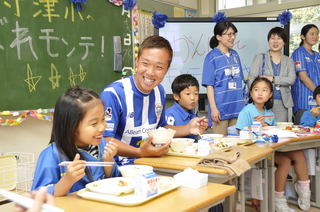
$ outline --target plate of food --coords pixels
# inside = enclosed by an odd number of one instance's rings
[[[128,206],[136,206],[155,198],[168,192],[172,190],[177,189],[180,185],[181,184],[173,179],[171,181],[170,179],[171,185],[167,187],[165,187],[159,188],[158,193],[154,195],[147,198],[143,198],[136,196],[135,196],[134,192],[128,193],[127,194],[123,193],[119,195],[110,195],[99,193],[93,192],[87,188],[82,189],[77,192],[77,196],[78,195],[85,199],[93,200],[98,201],[115,204],[117,205]],[[128,179],[133,179],[134,181],[134,178],[130,178]],[[103,188],[106,190],[109,188]],[[109,179],[113,179],[115,178],[111,178]]]
[[[226,151],[230,151],[228,150],[232,149],[232,147],[233,145],[228,144],[222,141],[218,142],[220,143],[214,143],[214,148],[211,148],[215,150]]]
[[[86,188],[93,192],[98,193],[110,195],[115,195],[117,196],[121,194],[126,194],[130,193],[134,191],[134,178],[118,177],[113,177],[115,178],[111,178],[100,180],[86,184]]]

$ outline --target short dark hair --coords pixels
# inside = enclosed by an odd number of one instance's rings
[[[199,91],[199,83],[197,79],[193,76],[190,74],[182,74],[178,76],[174,79],[174,80],[171,85],[172,92],[175,94],[181,95],[179,93],[190,86],[196,86]]]
[[[266,78],[264,78],[259,76],[255,78],[250,87],[250,90],[248,91],[252,91],[253,87],[259,82],[264,81],[266,82],[271,92],[273,92],[273,85],[271,81]],[[274,104],[273,93],[272,95],[269,99],[265,104],[266,109],[272,109]],[[247,102],[252,103],[253,101],[250,94],[249,95],[249,101]]]
[[[144,49],[153,49],[151,48],[160,49],[165,49],[168,51],[169,55],[169,66],[170,66],[172,59],[173,55],[173,51],[171,46],[168,40],[160,36],[155,35],[147,37],[144,41],[143,41],[139,47],[138,56],[139,59]]]
[[[320,95],[320,85],[316,87],[313,92],[313,98],[316,99],[316,97],[319,93]]]
[[[288,36],[286,32],[283,28],[279,27],[275,27],[271,29],[268,34],[267,38],[268,42],[270,38],[273,34],[277,35],[282,38],[283,42],[286,44],[288,40]]]

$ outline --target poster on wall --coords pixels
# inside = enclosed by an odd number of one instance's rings
[[[197,12],[195,11],[189,10],[185,10],[185,17],[197,17]]]

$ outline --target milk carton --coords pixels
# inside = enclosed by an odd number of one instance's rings
[[[253,122],[253,125],[252,123],[251,128],[252,132],[256,133],[257,134],[261,134],[262,130],[262,127],[261,122]]]
[[[148,198],[158,193],[158,176],[156,173],[152,172],[147,172],[145,173],[144,173],[135,177],[135,188],[134,195],[141,198]]]
[[[251,139],[252,137],[252,132],[249,128],[248,130],[248,127],[245,127],[244,129],[240,131],[240,139]]]
[[[199,140],[198,141],[198,154],[201,155],[207,155],[213,151],[214,151],[214,139],[213,139],[209,137],[204,137],[206,138],[203,138]]]

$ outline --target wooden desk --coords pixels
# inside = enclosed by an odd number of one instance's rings
[[[223,169],[209,167],[197,166],[198,158],[185,157],[175,156],[169,156],[165,155],[161,157],[156,157],[140,158],[135,160],[135,164],[142,165],[148,165],[153,167],[157,170],[165,170],[169,173],[177,173],[189,167],[197,170],[204,173],[222,175],[228,175],[227,171]],[[240,152],[240,158],[244,159],[251,165],[255,164],[268,156],[273,152],[273,148],[257,148],[253,146],[238,146],[232,148]]]
[[[221,183],[225,183],[238,176],[234,175],[229,175],[226,170],[223,169],[197,166],[199,159],[195,158],[174,156],[169,156],[165,155],[161,157],[138,158],[140,159],[135,160],[135,164],[152,166],[157,173],[160,174],[172,176],[172,175],[180,172],[189,167],[203,173],[209,173],[209,182]],[[240,153],[240,158],[244,159],[251,165],[252,165],[258,162],[261,162],[263,169],[263,173],[265,177],[264,192],[264,197],[266,201],[261,201],[261,207],[262,211],[267,211],[268,205],[268,198],[267,187],[268,178],[267,158],[273,155],[273,148],[262,148],[243,146],[232,147]],[[245,211],[244,179],[242,174],[237,182],[238,194],[240,198],[241,211]],[[227,206],[231,207],[232,203],[229,199]],[[226,211],[232,211],[233,209],[227,207]]]
[[[95,201],[88,200],[80,197],[75,192],[67,196],[55,198],[56,206],[63,209],[67,212],[86,212],[90,211],[99,212],[111,211],[132,212],[149,212],[184,211],[207,211],[211,207],[216,205],[224,201],[224,198],[232,194],[236,191],[236,187],[228,185],[219,184],[213,183],[208,183],[207,186],[202,187],[197,189],[184,187],[180,186],[180,187],[167,193],[153,199],[140,205],[136,206],[131,206],[129,207]]]

